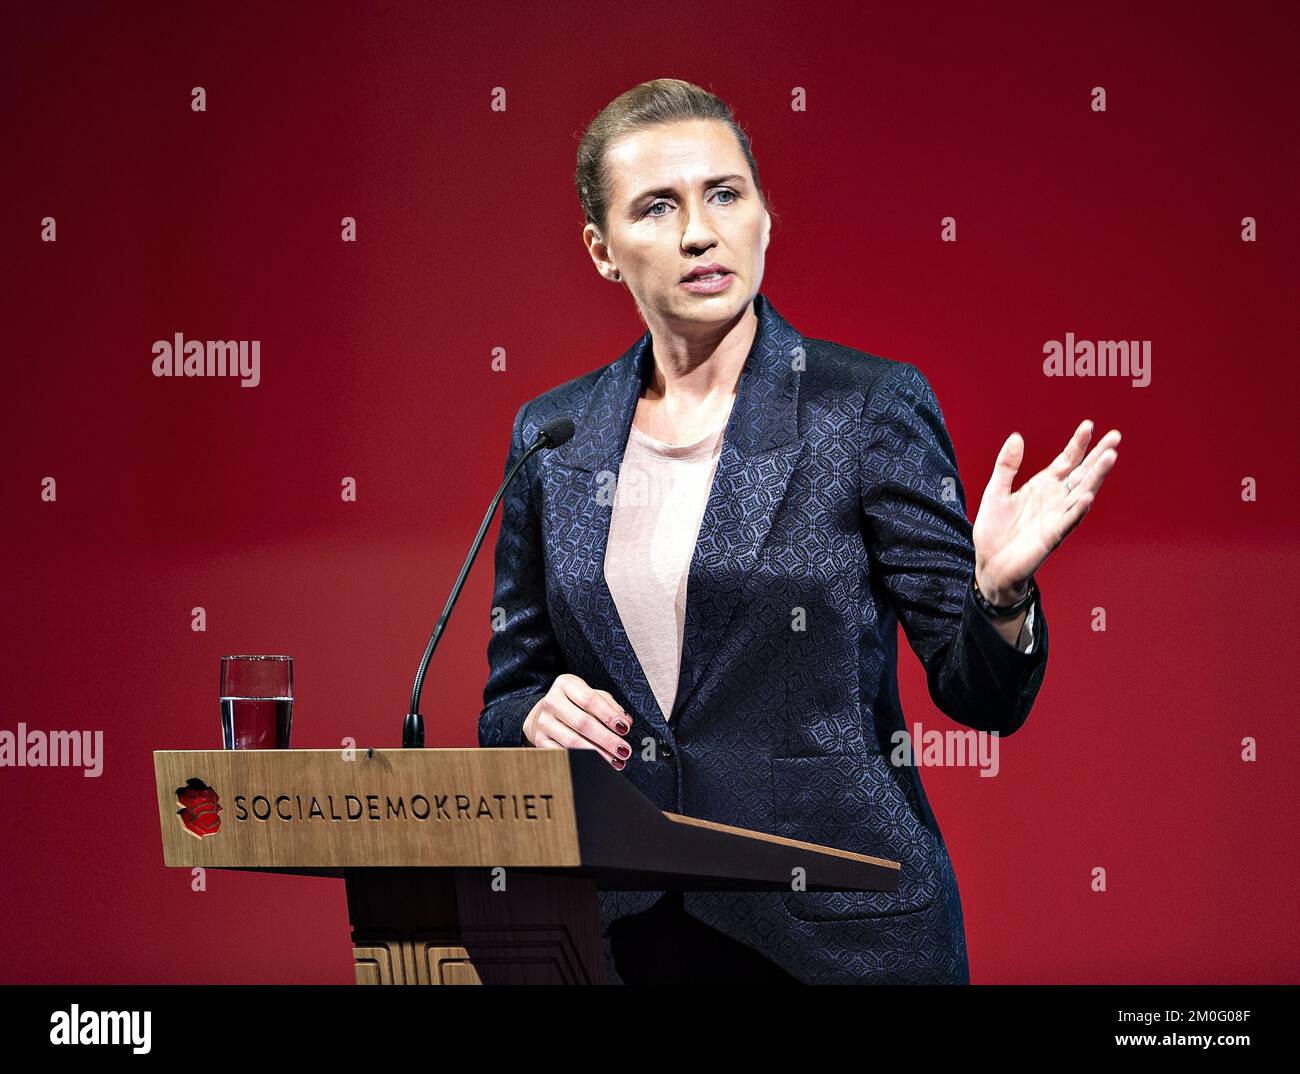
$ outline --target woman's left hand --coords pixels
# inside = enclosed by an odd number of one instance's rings
[[[991,603],[1002,605],[1013,603],[1026,593],[1030,577],[1091,508],[1102,482],[1118,458],[1119,430],[1111,429],[1084,458],[1093,430],[1092,420],[1084,420],[1058,458],[1013,492],[1011,487],[1024,457],[1024,438],[1013,432],[1000,450],[992,476],[986,488],[972,532],[976,558],[975,576],[980,590]]]

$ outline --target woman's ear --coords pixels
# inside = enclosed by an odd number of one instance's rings
[[[584,228],[582,238],[594,264],[603,277],[614,282],[618,282],[622,279],[620,272],[609,262],[609,250],[598,230],[592,224],[587,224]]]
[[[771,216],[769,211],[764,210],[765,217],[763,235],[762,239],[764,252],[766,252],[770,240],[771,224]]]

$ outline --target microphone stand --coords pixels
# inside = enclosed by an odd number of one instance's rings
[[[423,683],[431,658],[480,547],[495,511],[509,484],[530,456],[541,449],[556,445],[549,428],[543,428],[533,443],[520,457],[506,475],[498,491],[489,506],[446,604],[430,638],[415,679],[408,712],[403,725],[403,748],[424,748],[424,718],[418,711]]]

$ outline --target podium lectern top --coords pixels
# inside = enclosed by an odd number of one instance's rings
[[[156,751],[154,760],[165,864],[343,877],[345,869],[505,867],[590,877],[600,890],[790,890],[793,870],[803,868],[807,890],[896,891],[900,863],[660,810],[594,751],[526,748]]]

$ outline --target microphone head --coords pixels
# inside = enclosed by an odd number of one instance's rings
[[[544,439],[544,446],[551,448],[557,447],[562,445],[572,438],[576,429],[574,423],[569,417],[558,417],[544,424],[539,430],[538,437]]]

